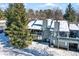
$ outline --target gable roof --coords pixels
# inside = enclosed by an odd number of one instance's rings
[[[69,29],[72,30],[79,30],[79,27],[75,24],[69,24]]]
[[[42,30],[42,26],[41,28],[42,25],[42,21],[40,20],[33,20],[29,22],[28,27],[30,29]]]
[[[60,23],[59,27],[59,31],[69,32],[69,30],[79,30],[79,27],[75,24],[69,24],[69,25],[68,27],[68,22],[65,20],[58,20],[59,24]],[[34,20],[30,22],[29,22],[28,26],[30,30],[31,29],[42,30],[43,20]],[[50,26],[50,31],[53,31],[54,27],[54,22],[55,24],[56,20],[47,19],[47,27],[49,28]]]
[[[62,31],[69,32],[68,22],[64,20],[65,21],[58,21],[60,22],[59,31]]]

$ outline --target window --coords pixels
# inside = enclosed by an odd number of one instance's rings
[[[78,31],[70,31],[70,33],[69,37],[75,38],[78,37]]]
[[[42,35],[42,31],[38,31],[37,33],[38,35]]]
[[[63,37],[67,37],[67,33],[65,32],[59,32],[59,36]]]

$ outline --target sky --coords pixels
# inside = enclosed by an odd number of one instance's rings
[[[68,3],[24,3],[25,8],[28,10],[29,9],[38,10],[42,9],[42,10],[46,9],[50,9],[57,8],[61,9],[64,14],[65,12],[65,11],[68,5]],[[0,3],[0,7],[3,11],[4,10],[7,8],[8,8],[8,4],[6,3]],[[76,11],[79,10],[79,4],[77,3],[72,3],[72,6]]]

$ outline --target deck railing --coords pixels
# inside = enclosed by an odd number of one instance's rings
[[[79,38],[75,38],[67,37],[57,37],[59,41],[60,40],[70,40],[75,41],[79,41]]]

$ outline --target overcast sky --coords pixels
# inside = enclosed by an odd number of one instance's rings
[[[67,8],[68,3],[26,3],[24,4],[26,9],[27,9],[40,10],[40,9],[44,10],[45,9],[49,9],[58,8],[62,10],[64,14],[66,8]],[[7,3],[2,4],[4,3],[0,3],[0,8],[4,10],[5,9],[9,6],[8,5]],[[75,10],[79,10],[79,4],[77,3],[72,3],[72,5]]]

